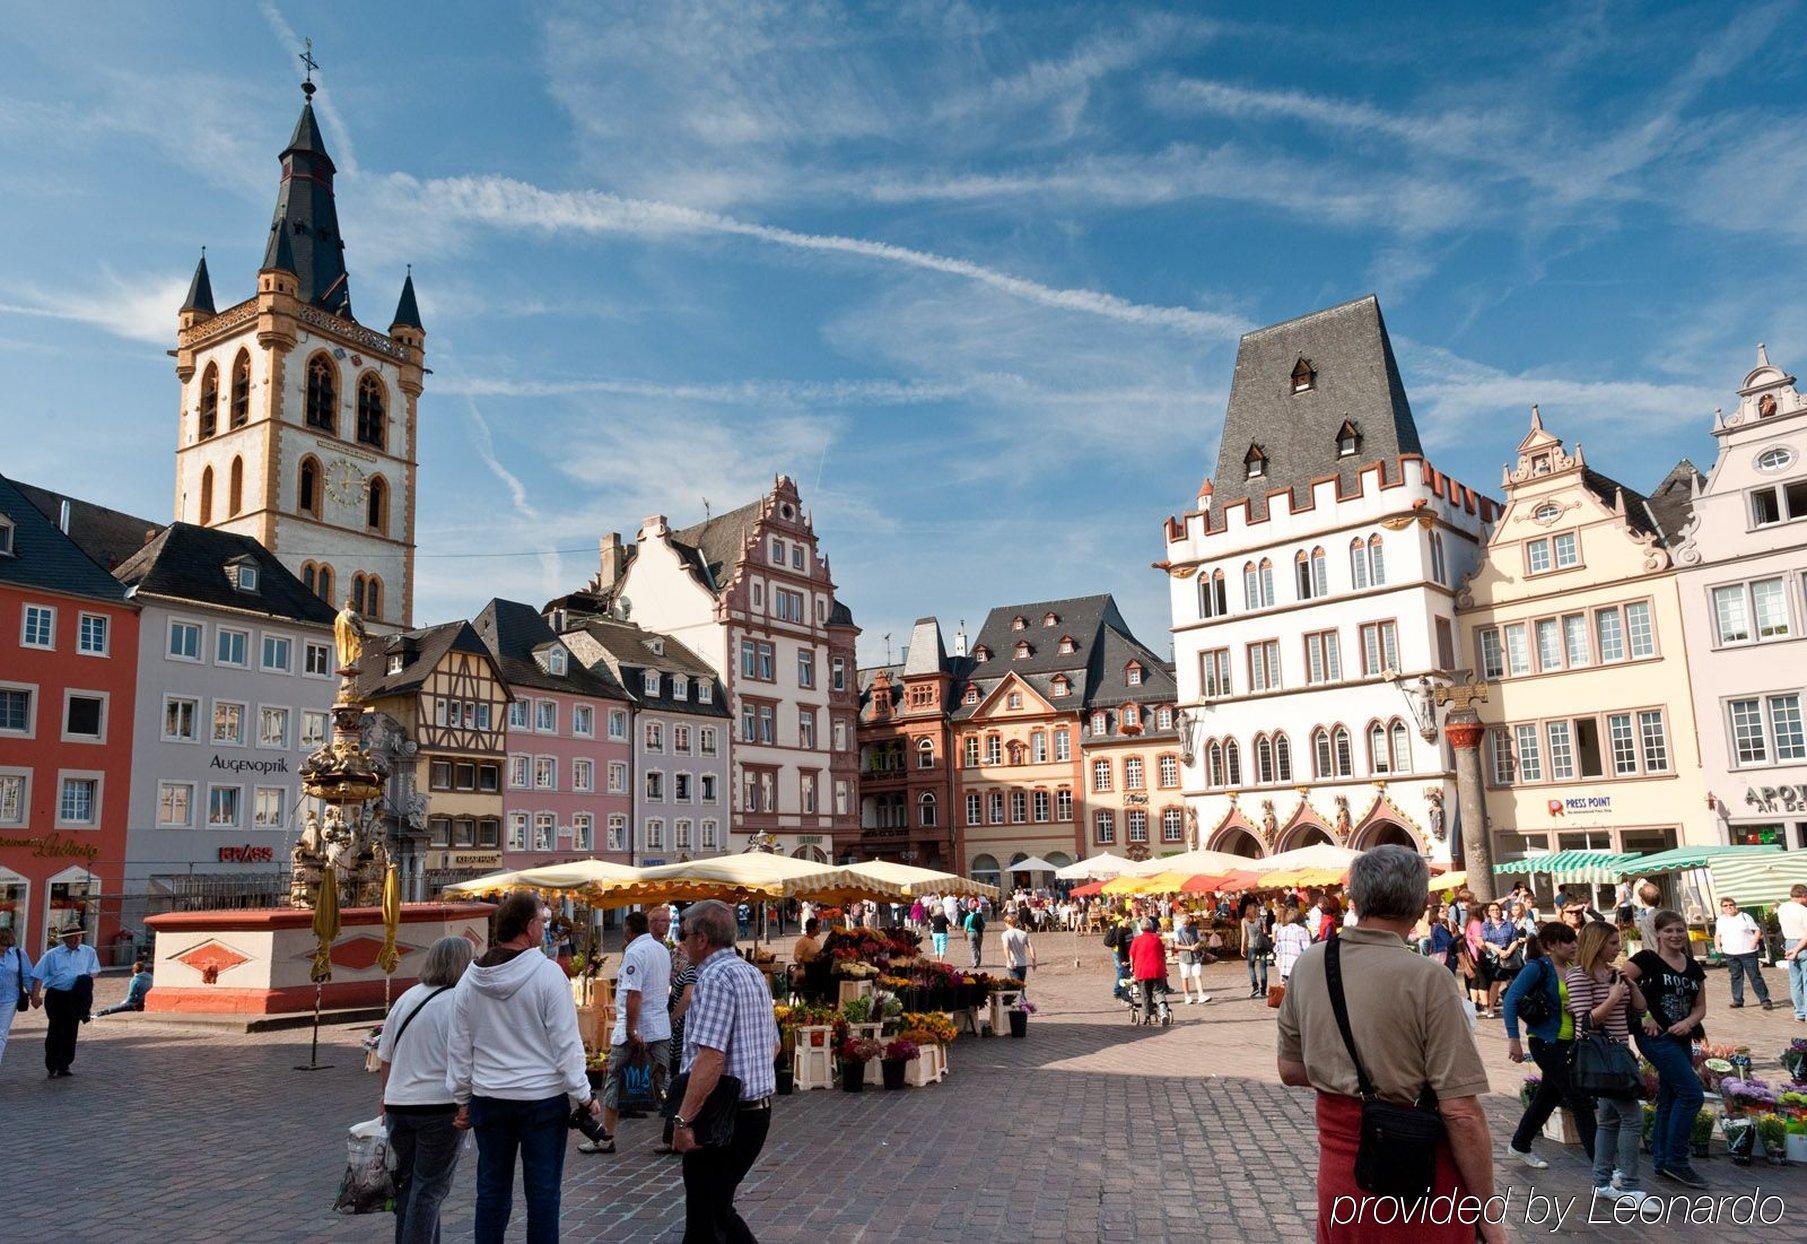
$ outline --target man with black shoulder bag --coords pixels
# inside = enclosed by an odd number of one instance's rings
[[[1502,1224],[1442,1222],[1422,1212],[1421,1198],[1472,1197],[1481,1204],[1494,1195],[1492,1147],[1479,1097],[1490,1089],[1457,984],[1444,965],[1414,953],[1405,941],[1427,905],[1429,873],[1422,855],[1390,844],[1367,852],[1352,862],[1347,892],[1360,923],[1302,953],[1294,967],[1278,1016],[1277,1067],[1284,1084],[1317,1089],[1319,1240],[1347,1244],[1409,1239],[1414,1244],[1468,1244],[1475,1239],[1504,1241]]]

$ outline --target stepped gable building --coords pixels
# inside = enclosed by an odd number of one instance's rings
[[[956,784],[961,833],[957,847],[964,871],[975,878],[1007,886],[1033,880],[1010,866],[1033,855],[1061,865],[1092,850],[1086,747],[1113,773],[1134,754],[1148,765],[1142,719],[1175,708],[1167,664],[1133,636],[1110,595],[1101,595],[994,608],[980,629],[956,686],[951,725],[957,761]],[[1115,813],[1125,806],[1115,777],[1100,794],[1099,811],[1110,809],[1112,838],[1117,840]]]
[[[943,871],[964,871],[964,859],[958,854],[959,822],[954,781],[952,713],[957,675],[970,664],[962,657],[949,657],[937,619],[929,617],[916,620],[902,662],[860,670],[861,703],[858,730],[859,840],[847,852],[858,859],[885,858]]]
[[[507,710],[513,696],[492,652],[469,622],[456,621],[370,640],[361,657],[358,687],[372,714],[366,717],[366,747],[390,766],[381,811],[392,860],[400,866],[406,897],[416,901],[436,896],[444,886],[500,869],[504,813],[503,774],[507,753]]]
[[[764,497],[691,527],[673,530],[661,514],[645,519],[631,547],[613,532],[603,540],[600,573],[584,590],[550,604],[574,623],[589,615],[625,619],[671,637],[706,661],[724,682],[735,727],[728,850],[743,850],[757,838],[799,858],[829,860],[838,838],[857,839],[855,728],[859,701],[853,645],[859,632],[848,609],[837,599],[831,572],[792,479],[780,475]]]
[[[1529,429],[1502,480],[1505,508],[1491,531],[1480,565],[1458,593],[1459,632],[1490,695],[1476,706],[1486,734],[1481,758],[1493,858],[1496,864],[1550,851],[1597,850],[1647,853],[1720,841],[1706,798],[1693,719],[1690,667],[1671,548],[1676,538],[1652,500],[1595,470],[1578,443],[1569,451],[1533,407]]]
[[[610,812],[606,824],[606,850],[635,865],[650,865],[717,855],[727,850],[732,722],[717,671],[677,641],[614,618],[591,617],[561,632],[561,637],[579,661],[627,689],[635,704],[632,719],[611,712],[609,734],[631,747],[631,754],[608,768],[607,790],[631,798],[628,809]]]
[[[630,815],[633,801],[624,784],[610,784],[609,774],[632,763],[627,727],[633,700],[607,670],[594,670],[581,661],[531,605],[493,598],[471,623],[488,648],[510,692],[506,732],[508,755],[504,783],[505,828],[502,867],[519,869],[596,856],[624,864],[632,861],[622,849],[605,850],[605,827]]]
[[[1156,564],[1170,579],[1185,801],[1197,824],[1195,845],[1258,857],[1323,840],[1360,848],[1387,841],[1407,843],[1438,860],[1450,859],[1455,805],[1454,769],[1428,706],[1418,707],[1400,686],[1425,676],[1452,677],[1468,664],[1454,621],[1455,591],[1476,563],[1498,504],[1439,471],[1425,459],[1378,302],[1371,295],[1246,334],[1241,341],[1215,474],[1200,486],[1195,508],[1165,523],[1166,558]]]
[[[275,213],[253,296],[217,310],[204,255],[180,311],[175,364],[181,384],[175,490],[175,519],[250,536],[274,552],[309,588],[336,607],[348,599],[380,630],[407,628],[412,617],[417,479],[417,403],[424,384],[424,334],[411,277],[406,277],[388,331],[378,331],[355,320],[334,194],[335,169],[311,107],[311,83],[299,120],[280,157],[282,170]]]
[[[1691,502],[1675,553],[1708,803],[1719,841],[1779,844],[1791,849],[1807,848],[1807,732],[1803,726],[1803,698],[1807,696],[1807,402],[1791,373],[1771,362],[1765,347],[1759,345],[1754,369],[1746,375],[1733,410],[1716,414],[1713,431],[1718,451],[1709,474],[1690,478]]]
[[[118,901],[126,849],[138,654],[139,616],[122,586],[8,479],[0,475],[0,922],[35,959],[52,942],[55,931],[75,923],[110,962],[108,947],[120,927]]]
[[[176,522],[114,571],[140,613],[124,897],[127,926],[140,927],[145,915],[177,908],[279,904],[287,899],[290,852],[299,834],[300,763],[326,741],[335,689],[332,626],[335,611],[310,591],[269,551],[248,535]]]

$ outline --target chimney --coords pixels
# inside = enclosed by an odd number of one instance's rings
[[[600,542],[599,573],[597,583],[598,590],[605,591],[614,586],[619,580],[624,569],[625,551],[619,532],[609,532]]]
[[[68,534],[71,523],[71,501],[64,497],[59,503],[58,526],[61,532]]]
[[[961,621],[954,637],[953,651],[952,655],[956,657],[963,657],[967,655],[967,637],[964,627],[964,620]]]

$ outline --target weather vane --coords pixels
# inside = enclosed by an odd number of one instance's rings
[[[303,86],[304,95],[311,97],[316,88],[312,82],[312,73],[319,65],[312,55],[312,44],[311,37],[304,40],[305,48],[298,56],[305,68],[306,74]]]

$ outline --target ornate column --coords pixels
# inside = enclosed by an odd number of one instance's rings
[[[1494,896],[1493,867],[1490,834],[1486,821],[1480,748],[1486,729],[1472,709],[1461,709],[1450,713],[1444,724],[1444,733],[1454,750],[1464,866],[1467,876],[1467,886],[1481,903]]]

